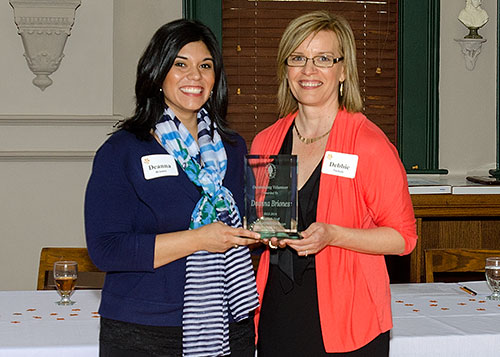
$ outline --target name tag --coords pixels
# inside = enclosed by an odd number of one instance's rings
[[[339,176],[349,178],[355,178],[358,160],[358,155],[327,151],[324,158],[322,168],[322,173],[326,174]]]
[[[169,176],[177,176],[178,172],[175,160],[172,155],[164,154],[153,155],[143,156],[141,159],[142,166],[145,179],[148,180],[160,177]]]

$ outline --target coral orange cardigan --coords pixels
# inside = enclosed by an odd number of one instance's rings
[[[398,155],[397,151],[380,129],[362,114],[339,110],[327,142],[326,151],[330,151],[358,155],[357,171],[353,179],[321,173],[317,214],[317,221],[352,228],[392,227],[402,235],[405,241],[405,250],[402,255],[409,254],[415,246],[417,237],[413,207],[408,190],[406,174]],[[326,351],[330,353],[353,351],[365,345],[381,333],[392,329],[392,322],[389,279],[383,255],[365,254],[329,245],[315,256],[319,311],[322,335]],[[256,136],[251,147],[251,154],[277,154],[297,113],[293,113],[279,120]],[[261,303],[269,270],[269,249],[262,254],[257,275],[257,284]],[[256,313],[256,326],[258,326],[260,308]]]

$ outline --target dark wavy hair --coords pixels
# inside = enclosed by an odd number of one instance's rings
[[[134,115],[119,124],[117,129],[124,129],[133,133],[140,139],[149,141],[152,137],[150,133],[162,115],[166,106],[163,94],[160,90],[167,74],[171,68],[179,51],[188,43],[202,41],[207,47],[213,59],[215,75],[215,80],[212,94],[204,106],[208,112],[212,122],[216,124],[219,133],[225,139],[231,141],[228,136],[233,132],[228,128],[226,120],[228,98],[227,81],[223,65],[222,56],[218,43],[213,33],[206,25],[194,20],[180,19],[168,23],[159,28],[153,36],[138,63],[135,88],[136,100],[136,106]]]

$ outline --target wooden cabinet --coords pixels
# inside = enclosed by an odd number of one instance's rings
[[[387,263],[392,282],[424,282],[424,250],[428,248],[473,248],[500,249],[500,195],[491,194],[469,194],[465,195],[449,194],[423,194],[411,196],[417,221],[417,232],[419,237],[416,248],[409,257],[387,257]]]

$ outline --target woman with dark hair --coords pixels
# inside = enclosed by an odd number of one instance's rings
[[[254,328],[252,316],[258,302],[253,271],[247,245],[254,243],[260,236],[241,227],[243,192],[243,158],[246,153],[245,140],[226,128],[227,88],[220,50],[213,34],[205,25],[195,21],[177,20],[163,26],[155,33],[138,64],[136,87],[136,110],[101,147],[96,154],[86,193],[85,206],[85,222],[87,245],[94,264],[107,273],[101,300],[100,356],[254,356]]]

